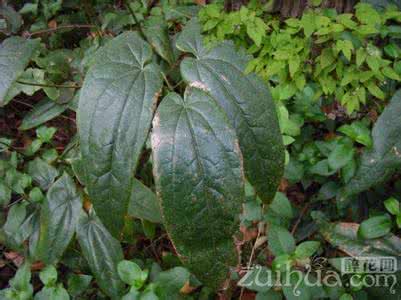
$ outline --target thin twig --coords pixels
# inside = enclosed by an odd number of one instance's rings
[[[34,83],[17,80],[16,82],[20,84],[27,85],[43,87],[56,88],[69,88],[76,89],[81,88],[81,85],[66,85],[52,84],[48,84]]]
[[[38,35],[50,33],[60,30],[65,29],[70,29],[89,28],[93,28],[97,27],[95,25],[83,24],[72,24],[70,25],[63,25],[53,28],[41,30],[35,32],[29,33],[27,35],[29,38],[33,36]]]
[[[1,141],[0,140],[0,144],[4,145],[5,146],[9,149],[11,149],[11,150],[16,152],[26,157],[27,156],[24,152],[20,151],[20,149],[8,144]],[[21,149],[23,149],[22,147]]]
[[[302,210],[297,220],[292,229],[291,233],[292,235],[296,232],[297,228],[299,225],[303,217],[307,211],[309,207],[309,203],[307,203]]]
[[[253,259],[256,249],[256,244],[262,232],[262,228],[265,226],[260,224],[263,222],[259,222],[261,223],[258,223],[258,231],[257,236],[253,245],[250,257],[248,261],[247,268],[248,271],[250,267],[251,267]],[[239,300],[241,300],[243,296],[244,290],[245,287],[243,286],[240,293]],[[262,208],[262,212],[264,212],[265,207],[263,204]]]
[[[142,28],[135,14],[135,13],[130,6],[127,0],[124,0],[124,3],[127,8],[132,16],[136,25],[138,26],[138,29],[140,34],[143,39],[147,40]]]
[[[174,88],[171,84],[166,76],[162,71],[161,74],[162,72],[162,76],[168,87],[171,91],[174,91]]]

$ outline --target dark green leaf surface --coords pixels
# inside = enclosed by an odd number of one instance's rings
[[[40,220],[40,233],[36,253],[46,264],[54,264],[59,260],[70,242],[74,234],[79,215],[82,205],[82,200],[76,189],[75,184],[68,174],[64,173],[50,188],[42,205]]]
[[[234,266],[238,261],[232,237],[238,227],[238,216],[244,196],[244,183],[241,156],[236,136],[224,113],[209,95],[197,88],[187,88],[184,99],[173,92],[164,98],[153,121],[152,146],[154,158],[154,172],[158,196],[160,196],[165,226],[182,260],[203,283],[217,289],[226,277],[229,265]]]
[[[9,89],[14,81],[21,75],[39,44],[39,40],[27,40],[17,36],[16,36],[5,39],[0,46],[0,107],[6,104],[5,98]]]
[[[59,104],[47,98],[45,98],[34,106],[33,109],[26,114],[19,129],[22,130],[27,130],[38,126],[58,116],[64,112],[67,108],[67,104]]]
[[[382,183],[389,179],[393,174],[401,168],[401,140],[400,136],[401,128],[401,91],[398,91],[393,97],[378,119],[374,126],[372,133],[373,141],[373,148],[364,152],[362,156],[360,165],[356,174],[345,188],[345,195],[351,195],[356,194]]]
[[[147,220],[154,223],[162,223],[162,218],[159,203],[155,193],[142,183],[138,180],[134,178],[132,185],[132,189],[130,201],[128,209],[128,215],[134,217],[142,219]]]
[[[131,188],[131,184],[139,155],[146,140],[159,93],[162,86],[162,78],[157,66],[151,62],[152,54],[151,47],[134,32],[126,32],[115,38],[97,53],[94,61],[86,76],[80,95],[78,114],[78,123],[83,164],[87,178],[87,186],[90,197],[98,216],[113,235],[117,236],[123,226],[124,216],[127,211]]]
[[[102,291],[107,295],[113,299],[120,299],[120,297],[124,291],[124,284],[120,279],[117,270],[118,263],[124,259],[122,248],[118,240],[114,239],[111,235],[92,211],[88,216],[85,212],[81,212],[76,230],[78,239],[83,255],[87,261],[95,278],[97,283]]]
[[[275,105],[266,86],[261,79],[252,74],[245,76],[244,71],[248,61],[247,57],[236,52],[233,45],[224,43],[210,50],[203,47],[199,24],[195,21],[191,21],[180,35],[177,42],[177,48],[183,51],[192,53],[196,58],[185,58],[181,64],[181,73],[185,80],[191,85],[209,92],[226,112],[237,134],[244,159],[245,173],[249,181],[254,187],[257,193],[264,202],[271,202],[283,173],[284,161],[284,148],[279,128]]]

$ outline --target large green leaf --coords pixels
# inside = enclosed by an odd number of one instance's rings
[[[227,275],[228,266],[237,264],[237,257],[232,237],[238,227],[238,216],[244,196],[244,182],[240,150],[236,136],[225,114],[209,95],[197,88],[187,88],[184,99],[172,92],[164,98],[153,121],[152,146],[154,158],[154,173],[158,195],[161,199],[161,205],[165,226],[182,260],[199,279],[212,288],[218,288]]]
[[[246,176],[264,202],[270,202],[274,196],[283,172],[284,162],[284,148],[279,128],[275,105],[265,84],[255,74],[245,75],[244,70],[248,62],[248,57],[236,52],[232,44],[224,43],[210,50],[203,46],[199,25],[196,20],[189,23],[177,40],[177,48],[183,51],[192,53],[196,58],[185,58],[181,64],[181,73],[185,80],[191,85],[209,92],[225,110],[238,136],[240,147],[244,157],[244,164]]]
[[[400,134],[401,130],[401,89],[393,97],[378,119],[373,128],[372,134],[373,140],[373,147],[367,150],[363,153],[358,171],[345,188],[345,195],[350,195],[359,193],[376,185],[383,183],[387,180],[397,171],[401,170],[401,138]]]
[[[42,260],[48,264],[54,264],[59,260],[70,242],[74,234],[79,215],[82,205],[82,201],[73,181],[67,173],[64,173],[50,188],[42,205],[40,219],[40,233],[36,253]]]
[[[138,180],[134,178],[132,186],[132,191],[128,209],[128,215],[138,218],[150,221],[156,223],[162,223],[162,218],[159,203],[155,193],[142,183]]]
[[[81,212],[76,230],[79,243],[83,254],[89,265],[98,285],[102,290],[106,294],[113,299],[120,299],[120,297],[124,291],[124,283],[121,281],[117,272],[117,264],[124,259],[123,252],[119,241],[112,237],[111,235],[96,216],[92,210],[88,216],[85,212]]]
[[[139,156],[146,140],[158,97],[162,87],[162,77],[156,65],[152,63],[152,51],[149,45],[133,32],[126,32],[115,38],[97,53],[94,61],[86,76],[80,95],[78,114],[78,123],[83,164],[85,170],[89,195],[98,216],[113,235],[117,236],[123,226],[130,196],[131,184]]]
[[[24,70],[31,58],[34,52],[37,48],[39,44],[39,40],[27,40],[17,36],[16,36],[5,39],[0,46],[0,107],[8,103],[5,98],[9,89],[14,81],[22,74]]]

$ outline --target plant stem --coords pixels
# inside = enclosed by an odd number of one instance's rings
[[[37,35],[50,33],[54,32],[58,30],[66,29],[70,29],[89,28],[93,28],[97,27],[95,25],[85,24],[73,24],[69,25],[65,25],[59,26],[55,28],[46,29],[30,33],[28,33],[28,37],[31,37]]]
[[[139,32],[141,36],[144,40],[147,40],[142,28],[137,18],[136,17],[135,13],[129,5],[128,1],[126,0],[124,0],[124,3],[127,8],[132,16],[136,25],[137,25]]]
[[[166,76],[163,72],[161,72],[164,80],[166,83],[170,91],[174,91],[174,88],[171,84]]]
[[[17,80],[16,82],[20,84],[35,86],[43,87],[56,88],[70,88],[77,89],[82,87],[79,85],[66,85],[52,84],[48,84],[34,83]]]

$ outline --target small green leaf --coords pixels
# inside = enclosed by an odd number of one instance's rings
[[[330,154],[328,158],[328,163],[330,167],[334,170],[337,170],[343,167],[349,163],[353,158],[354,154],[354,149],[351,144],[339,142],[335,147],[333,151]]]
[[[401,228],[401,214],[398,214],[396,217],[396,221],[398,229],[399,228]]]
[[[339,300],[353,300],[353,299],[352,295],[351,295],[347,293],[346,294],[342,294]]]
[[[400,214],[400,204],[398,200],[392,197],[384,201],[384,205],[388,212],[392,214],[392,215],[396,215]]]
[[[50,266],[45,267],[39,274],[40,279],[45,286],[51,286],[56,284],[57,280],[57,272],[56,268],[52,265],[48,265]]]
[[[18,291],[29,291],[31,292],[27,294],[33,295],[33,288],[31,284],[30,285],[31,275],[31,264],[27,262],[26,262],[20,267],[19,267],[15,275],[10,281],[9,283],[12,288]],[[30,299],[30,297],[28,297],[24,299]]]
[[[317,251],[320,246],[320,242],[314,241],[307,241],[300,244],[296,247],[295,253],[295,257],[298,259],[300,259],[307,258],[311,256]]]
[[[293,216],[293,210],[290,202],[286,196],[286,195],[280,192],[277,192],[275,197],[269,207],[270,210],[272,211],[277,215],[284,218],[291,219]]]
[[[269,244],[269,248],[274,255],[277,256],[284,254],[292,254],[295,250],[295,241],[293,237],[290,232],[286,229],[280,226],[279,226],[274,225],[269,228],[269,234],[268,238]]]
[[[359,68],[365,60],[367,56],[367,54],[365,50],[361,47],[362,48],[358,48],[358,50],[356,52],[356,63]]]
[[[385,216],[378,216],[370,218],[369,219],[362,222],[358,230],[358,235],[363,238],[368,239],[373,239],[381,237],[387,234],[391,231],[392,224],[391,223],[391,218],[387,215],[383,215]]]
[[[27,168],[27,172],[32,178],[35,183],[39,185],[42,190],[48,190],[53,183],[56,178],[59,174],[59,171],[54,167],[38,157],[33,160],[29,162]]]
[[[120,277],[125,283],[138,289],[140,289],[143,285],[147,278],[148,272],[146,271],[142,271],[140,267],[135,263],[131,261],[126,260],[122,260],[124,261],[119,262],[117,267],[118,273]]]
[[[401,77],[398,75],[394,69],[388,66],[384,67],[381,70],[383,74],[384,75],[389,78],[394,80],[401,81]]]
[[[36,130],[37,138],[43,142],[41,143],[49,143],[53,137],[57,130],[57,128],[51,127],[42,126],[37,129]]]
[[[288,270],[290,270],[293,260],[289,254],[284,254],[277,256],[273,261],[272,265],[272,269],[277,272],[284,272]]]
[[[90,285],[91,282],[93,277],[89,275],[77,274],[72,274],[68,279],[68,292],[71,296],[75,297],[81,294],[87,290]]]

